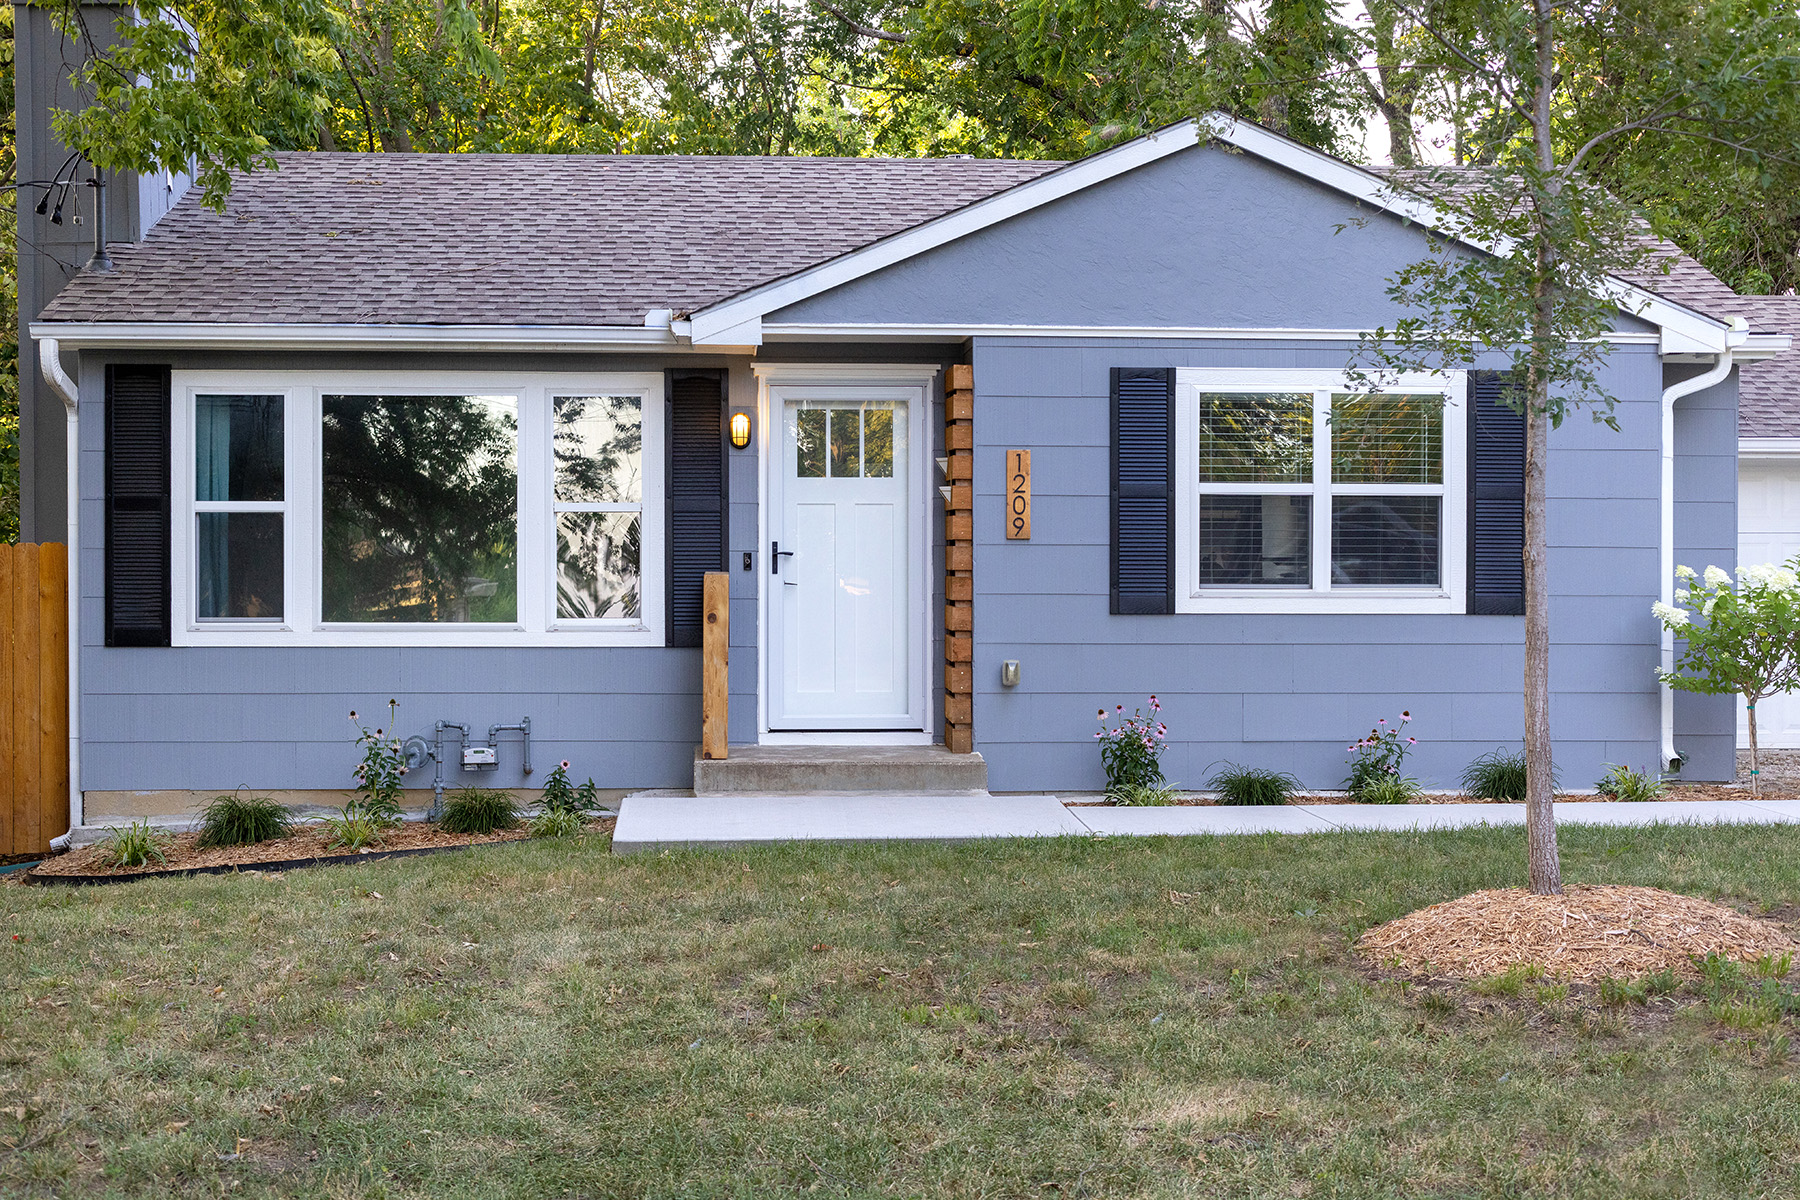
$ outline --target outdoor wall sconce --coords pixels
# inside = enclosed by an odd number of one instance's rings
[[[747,412],[739,411],[731,414],[729,425],[729,439],[732,447],[742,450],[749,444],[751,435],[751,426],[750,417]]]

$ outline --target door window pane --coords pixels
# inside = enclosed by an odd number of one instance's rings
[[[1440,582],[1440,496],[1337,496],[1332,502],[1332,586],[1437,586]]]
[[[802,478],[823,478],[826,474],[826,410],[797,410],[795,431],[796,443],[796,475]]]
[[[555,477],[555,501],[576,503],[636,503],[642,500],[642,397],[632,396],[555,396],[553,446]]]
[[[885,405],[877,406],[872,405],[864,409],[863,454],[864,476],[872,478],[891,478],[893,474],[893,409]]]
[[[322,614],[329,622],[512,622],[517,620],[517,397],[501,396],[328,395],[323,397]]]
[[[283,497],[283,397],[251,395],[200,395],[195,398],[196,501],[280,501]]]
[[[1311,393],[1208,393],[1198,396],[1198,479],[1203,482],[1306,482],[1312,479],[1313,433],[1313,398]]]
[[[1335,483],[1441,483],[1443,479],[1443,397],[1439,395],[1335,395],[1332,400],[1331,437],[1332,476]]]
[[[196,515],[196,616],[201,620],[238,619],[280,619],[283,614],[283,514],[276,512],[203,512]]]
[[[557,514],[557,612],[560,619],[637,618],[640,611],[640,582],[641,514],[634,512],[564,512]]]
[[[835,478],[856,477],[861,474],[861,412],[857,409],[838,408],[829,410],[830,426],[830,475]]]
[[[1303,587],[1310,585],[1310,496],[1203,495],[1198,500],[1197,582],[1204,587],[1280,586]]]

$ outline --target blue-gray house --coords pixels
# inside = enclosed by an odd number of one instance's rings
[[[1488,369],[1421,376],[1360,397],[1344,379],[1359,333],[1398,318],[1386,280],[1425,252],[1432,207],[1366,172],[1244,122],[1183,123],[1078,162],[297,154],[238,182],[222,213],[187,194],[138,241],[111,246],[112,271],[81,271],[30,325],[47,376],[77,409],[78,821],[177,810],[239,785],[291,795],[344,789],[353,760],[347,714],[399,701],[401,733],[529,723],[536,756],[613,789],[689,786],[702,717],[701,575],[730,572],[729,738],[734,745],[931,745],[981,753],[994,791],[1097,788],[1096,708],[1159,696],[1170,731],[1167,775],[1194,784],[1220,758],[1290,770],[1314,787],[1341,781],[1348,740],[1408,708],[1422,780],[1447,785],[1473,756],[1521,738],[1520,429]],[[1685,754],[1684,778],[1731,777],[1733,705],[1659,689],[1659,629],[1649,612],[1679,563],[1732,563],[1736,544],[1737,365],[1786,345],[1738,321],[1724,286],[1684,259],[1669,274],[1625,282],[1605,374],[1621,429],[1572,421],[1553,434],[1549,478],[1556,755],[1566,783]],[[491,784],[530,785],[505,741]]]

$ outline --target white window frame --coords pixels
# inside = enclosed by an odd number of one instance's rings
[[[1465,612],[1467,541],[1466,371],[1403,375],[1382,388],[1386,394],[1440,394],[1444,401],[1442,484],[1332,484],[1331,479],[1331,428],[1328,418],[1332,395],[1369,390],[1352,386],[1343,371],[1231,368],[1184,368],[1177,371],[1176,416],[1176,612],[1185,613],[1431,614]],[[1311,587],[1202,588],[1198,581],[1197,529],[1199,496],[1234,493],[1310,495]],[[1200,484],[1198,477],[1198,397],[1206,392],[1310,392],[1313,397],[1313,466],[1311,482],[1301,484],[1245,483]],[[1440,586],[1420,588],[1330,586],[1332,495],[1442,495],[1440,518]]]
[[[207,370],[174,372],[171,391],[172,518],[171,525],[172,642],[176,645],[249,646],[660,646],[664,644],[666,555],[664,375],[660,372],[593,373]],[[380,395],[515,396],[518,400],[518,621],[510,623],[324,623],[321,613],[322,396],[329,394]],[[282,620],[197,620],[195,609],[195,397],[201,394],[281,395],[284,399],[284,500],[268,507],[284,512],[284,603]],[[557,619],[551,397],[558,395],[638,395],[643,412],[640,614],[632,619]]]

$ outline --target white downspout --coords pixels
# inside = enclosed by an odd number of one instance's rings
[[[57,338],[38,338],[37,342],[40,370],[45,380],[66,406],[66,475],[67,543],[69,747],[69,832],[52,839],[50,845],[56,851],[67,847],[71,833],[83,823],[83,810],[80,777],[80,706],[79,670],[81,643],[78,626],[80,603],[79,576],[80,544],[79,540],[78,421],[78,387],[62,365]]]
[[[1660,601],[1666,605],[1673,605],[1675,585],[1675,491],[1674,404],[1678,399],[1709,388],[1725,380],[1734,366],[1732,345],[1742,340],[1747,323],[1734,318],[1732,333],[1713,366],[1701,374],[1672,385],[1663,391],[1661,408],[1660,558]],[[1674,689],[1665,682],[1659,686],[1661,766],[1664,771],[1673,769],[1679,761],[1675,746]],[[1660,640],[1660,669],[1665,675],[1673,672],[1675,664],[1674,632],[1664,627]]]

